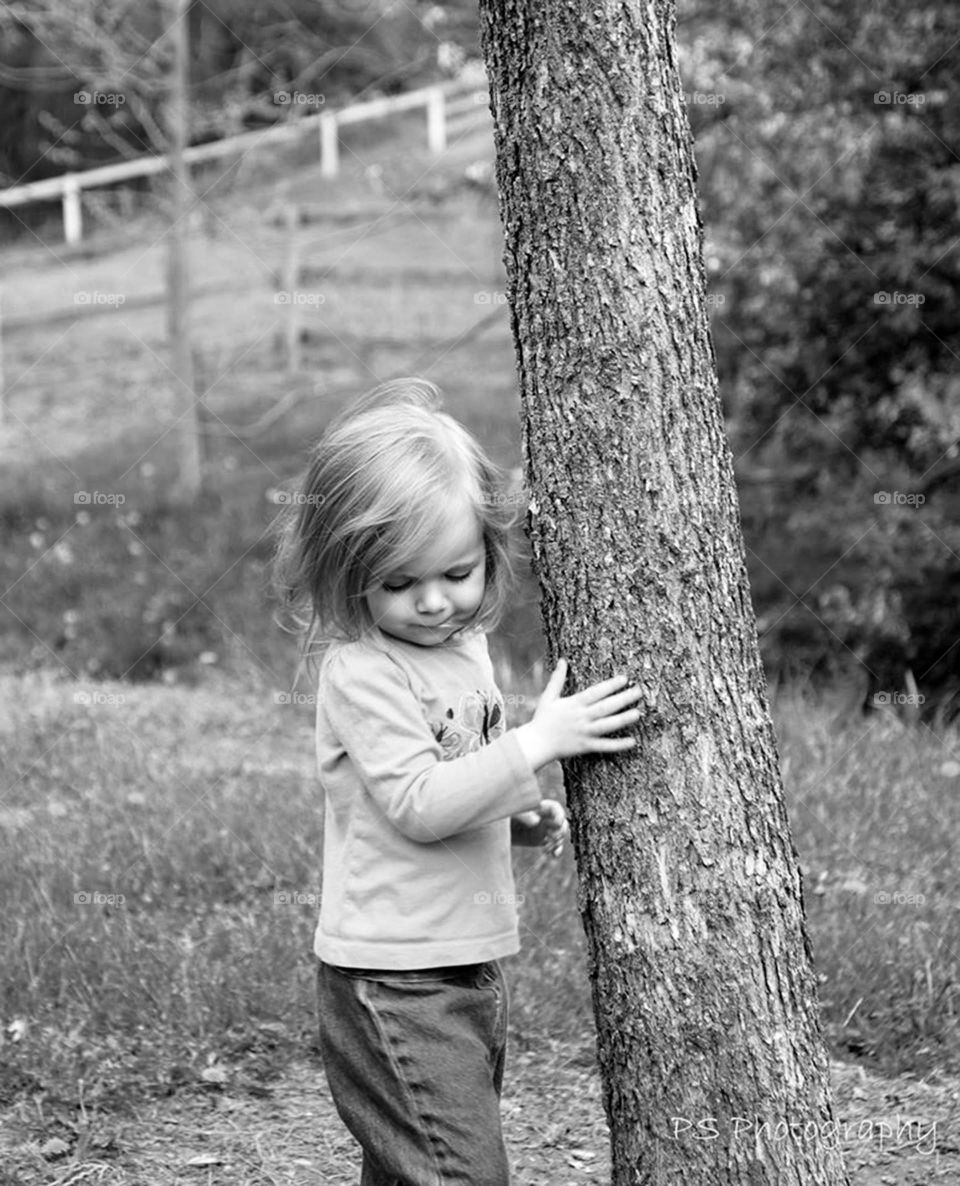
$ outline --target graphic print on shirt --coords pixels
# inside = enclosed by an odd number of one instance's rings
[[[499,691],[478,691],[460,697],[457,708],[448,707],[442,719],[430,722],[432,731],[443,752],[443,760],[450,760],[478,750],[502,734],[504,730],[504,709],[502,697]]]

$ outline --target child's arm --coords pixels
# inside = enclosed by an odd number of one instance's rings
[[[615,677],[568,698],[559,698],[567,667],[562,659],[540,699],[533,720],[473,752],[446,761],[404,673],[385,655],[350,664],[339,654],[326,663],[319,707],[366,789],[394,827],[415,842],[430,843],[483,824],[531,811],[542,802],[534,771],[552,759],[580,753],[621,751],[633,745],[633,738],[609,738],[604,735],[636,722],[638,711],[618,711],[641,696],[639,689],[624,689],[625,677]]]
[[[429,843],[538,807],[543,795],[513,729],[471,753],[444,760],[442,749],[424,716],[422,705],[403,670],[389,656],[380,653],[358,658],[337,653],[328,660],[321,675],[317,730],[338,743],[327,760],[348,761],[360,782],[388,821],[410,841]]]

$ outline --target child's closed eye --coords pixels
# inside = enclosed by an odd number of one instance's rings
[[[411,578],[402,580],[382,581],[382,588],[388,592],[395,593],[402,592],[411,587],[414,582]],[[457,583],[463,582],[469,578],[473,571],[473,567],[464,571],[448,572],[444,574],[444,579]]]

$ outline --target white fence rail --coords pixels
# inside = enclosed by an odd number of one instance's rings
[[[448,116],[479,108],[482,95],[475,82],[456,81],[423,88],[393,97],[374,99],[349,106],[338,111],[313,114],[281,124],[244,133],[218,141],[187,148],[185,155],[188,165],[250,150],[259,146],[300,139],[307,134],[319,131],[322,176],[333,178],[339,173],[339,129],[356,123],[383,118],[409,109],[425,108],[428,150],[437,155],[446,148]],[[82,190],[167,171],[167,156],[145,157],[28,183],[0,191],[0,208],[11,208],[42,200],[61,198],[65,241],[68,245],[80,242],[83,233]],[[450,95],[464,96],[448,104]]]

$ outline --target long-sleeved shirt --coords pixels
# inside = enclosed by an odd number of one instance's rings
[[[518,922],[510,850],[510,815],[539,806],[540,793],[536,778],[513,732],[505,730],[503,699],[494,682],[485,636],[474,630],[435,647],[422,647],[378,633],[358,641],[333,643],[324,656],[319,675],[316,740],[319,776],[325,795],[322,897],[314,951],[325,962],[349,967],[409,969],[486,961],[519,951]]]

